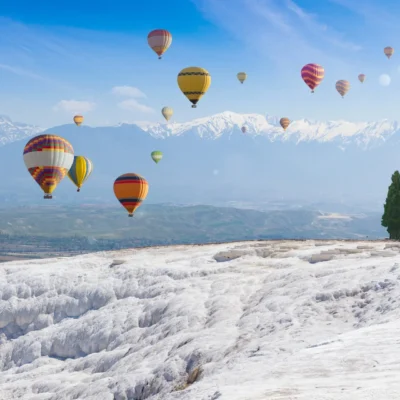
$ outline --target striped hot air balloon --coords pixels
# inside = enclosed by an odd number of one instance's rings
[[[192,104],[192,108],[196,108],[196,105],[201,98],[207,91],[211,83],[211,77],[208,71],[202,68],[196,67],[189,67],[180,71],[177,78],[179,88]]]
[[[384,48],[384,53],[387,57],[389,60],[394,53],[394,49],[393,48],[388,46]]]
[[[116,197],[121,204],[128,212],[128,217],[133,217],[134,212],[141,204],[146,197],[148,193],[148,183],[145,178],[137,174],[133,173],[128,173],[120,176],[115,180],[113,188]]]
[[[342,97],[343,99],[345,95],[349,90],[350,88],[350,84],[348,81],[344,80],[338,80],[336,83],[336,89]]]
[[[74,151],[72,145],[62,137],[50,134],[43,134],[30,139],[24,148],[23,155],[24,162],[29,172],[33,178],[45,193],[44,199],[52,199],[52,193],[60,182],[67,174],[72,165],[74,158]]]
[[[160,57],[157,58],[161,59],[163,55],[170,46],[172,42],[172,37],[171,33],[166,30],[162,29],[157,29],[152,31],[148,35],[147,39],[149,45],[155,53]]]
[[[366,75],[364,74],[359,74],[358,77],[359,81],[362,83],[365,81]]]
[[[324,77],[324,68],[321,66],[317,64],[312,64],[312,63],[304,66],[301,71],[301,76],[304,81],[309,88],[310,88],[312,93],[314,93],[314,89],[321,83]]]
[[[75,115],[73,119],[76,125],[79,126],[83,123],[84,117],[80,115]]]
[[[288,118],[284,117],[280,119],[280,123],[281,127],[285,130],[284,131],[287,129],[290,124],[290,120]]]
[[[243,84],[243,83],[247,78],[247,74],[244,72],[239,72],[237,75],[237,77],[241,84]]]
[[[91,174],[93,169],[93,165],[91,161],[87,158],[83,156],[75,156],[73,163],[68,173],[68,176],[73,183],[74,183],[77,188],[77,192],[79,192],[81,187]]]
[[[164,154],[160,151],[153,151],[151,154],[151,156],[154,162],[157,163],[162,159],[163,155]]]

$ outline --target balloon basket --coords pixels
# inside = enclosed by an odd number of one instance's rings
[[[77,192],[80,192],[80,188],[79,189],[78,187]]]
[[[47,195],[44,195],[44,199],[52,199],[52,195],[49,194],[45,194]]]
[[[190,106],[193,108],[197,108],[197,106],[195,105]]]

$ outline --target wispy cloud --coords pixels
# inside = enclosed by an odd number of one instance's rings
[[[83,113],[91,111],[95,109],[96,105],[95,103],[87,101],[67,100],[62,100],[56,104],[53,108],[54,111],[60,111],[77,114],[78,113]]]
[[[48,79],[39,75],[19,67],[9,65],[5,64],[0,64],[0,69],[13,73],[20,76],[24,76],[39,80],[46,81],[48,81]]]
[[[345,34],[322,22],[317,15],[309,13],[292,0],[238,0],[234,2],[220,2],[213,0],[195,0],[195,3],[208,19],[225,29],[245,43],[280,64],[284,64],[293,59],[311,60],[321,59],[334,61],[338,63],[344,63],[332,50],[341,51],[356,51],[362,47],[346,39]]]
[[[140,103],[135,99],[127,99],[117,104],[120,109],[131,111],[138,111],[144,113],[152,113],[155,111],[152,108],[147,106]]]
[[[135,87],[131,86],[116,86],[112,88],[112,92],[114,95],[127,97],[136,98],[146,98],[146,96],[142,91]]]

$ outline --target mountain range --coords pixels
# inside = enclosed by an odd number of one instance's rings
[[[44,132],[59,134],[71,142],[77,155],[81,154],[91,158],[95,166],[93,174],[77,197],[71,182],[61,182],[55,193],[55,201],[114,201],[112,187],[114,179],[122,173],[131,172],[141,173],[150,183],[149,202],[186,202],[211,204],[220,201],[245,201],[292,200],[301,204],[306,200],[348,202],[368,202],[375,207],[381,207],[391,175],[399,166],[400,143],[398,139],[399,123],[386,120],[375,122],[358,122],[336,121],[322,122],[303,119],[292,122],[286,132],[280,126],[278,117],[226,112],[209,117],[196,119],[190,122],[120,124],[116,126],[98,127],[64,125],[45,130],[38,127],[11,122],[10,118],[0,117],[0,167],[8,174],[0,186],[0,201],[19,202],[41,200],[40,190],[26,171],[22,158],[22,152],[28,137]],[[165,158],[158,164],[154,164],[149,155],[155,149],[163,151]],[[248,129],[244,135],[240,130],[244,125]]]

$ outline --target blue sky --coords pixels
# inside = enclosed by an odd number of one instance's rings
[[[86,123],[93,126],[138,121],[163,122],[160,110],[165,105],[175,109],[174,120],[180,122],[229,110],[241,113],[253,113],[322,120],[344,119],[354,121],[388,119],[399,120],[400,88],[400,2],[384,0],[320,0],[224,0],[118,1],[70,1],[63,9],[60,2],[44,0],[34,2],[17,0],[2,4],[0,22],[0,114],[8,115],[14,120],[46,127],[68,123],[78,109],[84,114]],[[207,68],[213,78],[210,89],[194,110],[178,88],[176,78],[180,70],[190,65]],[[169,30],[173,36],[172,44],[161,62],[147,44],[147,32],[159,28]],[[325,67],[325,79],[312,96],[300,76],[302,66],[312,61]],[[341,99],[334,86],[338,79],[350,80],[352,86],[345,99]],[[235,77],[240,70],[248,73],[248,80],[242,86]],[[382,53],[385,46],[395,47],[395,53],[389,61]],[[378,78],[387,73],[392,79],[388,86],[381,85]],[[363,86],[357,80],[358,73],[365,73],[367,77]]]

